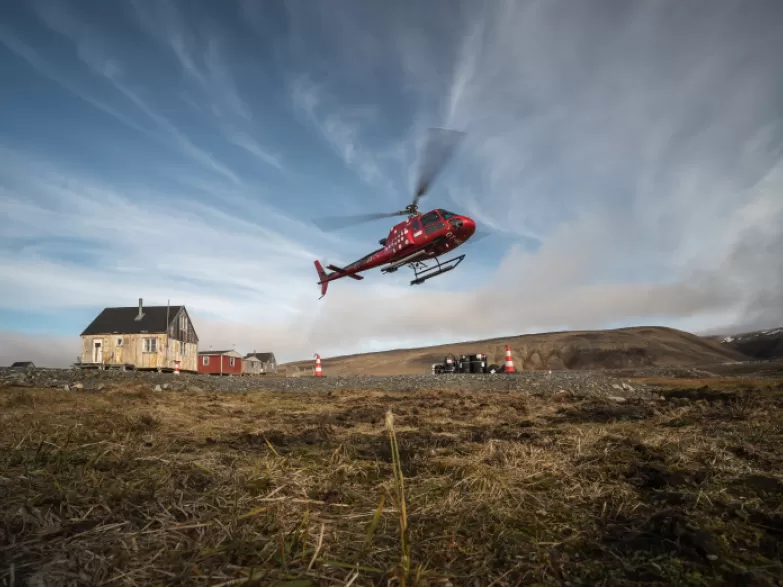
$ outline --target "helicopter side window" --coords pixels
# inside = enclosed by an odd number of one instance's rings
[[[425,233],[429,235],[434,233],[444,228],[445,226],[444,222],[440,221],[439,221],[434,224],[425,227]]]
[[[421,219],[422,224],[426,227],[436,222],[440,221],[440,218],[435,210],[422,216]]]
[[[417,232],[421,230],[422,228],[421,223],[418,217],[416,219],[415,217],[411,223],[411,228],[413,232]]]
[[[444,220],[447,220],[455,216],[457,215],[453,213],[446,210],[440,209],[438,211]]]

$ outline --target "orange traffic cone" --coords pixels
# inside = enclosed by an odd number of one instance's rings
[[[323,372],[322,371],[320,355],[316,354],[315,353],[316,361],[315,372],[315,376],[323,376]]]
[[[510,346],[506,345],[505,349],[506,353],[504,373],[514,373],[515,371],[512,358]]]

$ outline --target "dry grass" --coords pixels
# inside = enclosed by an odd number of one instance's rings
[[[103,393],[0,389],[0,585],[271,585],[295,587],[322,585],[516,585],[717,584],[780,585],[783,520],[781,385],[748,392],[706,389],[683,382],[664,391],[668,401],[613,405],[595,401],[546,401],[513,394],[343,392],[318,395],[259,393],[243,395],[152,393],[141,387]]]

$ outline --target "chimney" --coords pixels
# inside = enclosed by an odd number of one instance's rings
[[[138,314],[135,319],[136,321],[140,321],[142,319],[143,315],[143,302],[142,298],[139,298]]]

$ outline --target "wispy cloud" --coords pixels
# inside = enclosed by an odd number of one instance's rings
[[[210,100],[210,107],[217,116],[236,116],[248,121],[252,119],[251,109],[240,95],[233,76],[226,64],[224,53],[224,43],[214,23],[208,20],[201,20],[195,30],[186,22],[185,14],[180,11],[176,3],[167,2],[152,4],[135,0],[131,0],[134,11],[142,28],[162,46],[171,50],[187,77],[194,81],[198,87]]]
[[[187,24],[185,16],[174,3],[162,3],[153,5],[135,0],[131,0],[134,10],[142,29],[162,46],[171,50],[186,76],[194,81],[200,94],[204,96],[205,106],[214,116],[216,125],[227,140],[251,154],[259,160],[282,171],[283,165],[279,156],[262,147],[256,139],[238,127],[253,123],[254,117],[250,107],[241,95],[226,57],[227,33],[221,33],[214,21],[207,19],[201,20],[195,30]]]
[[[290,91],[293,105],[304,113],[308,122],[313,124],[323,138],[350,169],[354,170],[361,180],[371,185],[382,187],[388,195],[393,193],[395,184],[380,167],[378,159],[362,140],[362,134],[377,121],[377,108],[370,106],[347,106],[340,104],[338,100],[329,94],[324,84],[315,83],[308,74],[295,75],[290,82]]]
[[[73,42],[79,57],[93,72],[109,81],[117,91],[133,104],[155,125],[160,137],[173,142],[182,153],[234,183],[239,185],[240,181],[236,174],[207,151],[199,147],[188,137],[167,119],[159,114],[135,91],[130,88],[125,80],[127,76],[118,60],[108,56],[107,43],[99,34],[75,15],[66,10],[63,4],[46,0],[36,0],[35,8],[42,20],[49,28]],[[17,41],[14,45],[23,56],[33,63],[41,65],[44,72],[49,71],[54,68],[43,65],[43,61],[31,50]],[[102,108],[128,124],[129,118],[124,115],[116,115],[116,109]],[[88,97],[87,100],[94,105],[101,107],[99,101]],[[86,91],[74,90],[81,97],[87,96]],[[138,124],[130,123],[134,128],[139,129]],[[65,86],[74,86],[66,81]],[[146,130],[142,130],[146,134],[150,133]]]
[[[0,149],[3,158],[0,167],[1,202],[4,212],[2,231],[11,241],[11,248],[0,253],[0,287],[5,307],[85,307],[126,301],[130,292],[144,290],[151,299],[184,299],[198,311],[227,319],[259,319],[276,307],[274,321],[287,314],[284,309],[312,288],[315,251],[269,227],[189,198],[187,193],[122,191],[96,180],[60,170],[7,149]],[[71,242],[72,252],[81,255],[80,263],[61,259],[61,246],[64,239],[79,239]],[[31,239],[40,243],[33,249],[20,246]]]
[[[156,134],[116,109],[79,88],[65,76],[57,72],[56,68],[48,63],[34,50],[20,39],[6,26],[0,23],[0,42],[12,52],[23,59],[38,72],[55,82],[74,95],[121,122],[130,128],[152,138],[157,138]]]

